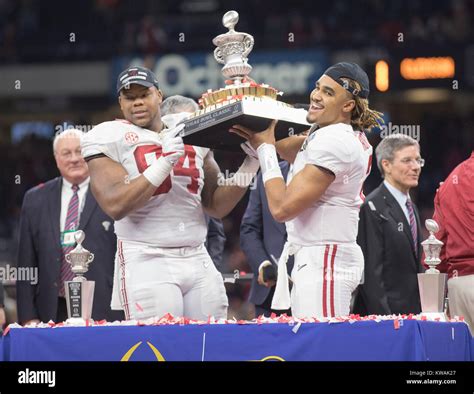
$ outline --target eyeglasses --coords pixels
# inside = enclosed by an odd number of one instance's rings
[[[67,160],[71,159],[73,157],[73,153],[75,153],[76,156],[82,157],[82,155],[81,150],[78,150],[74,152],[71,151],[64,151],[60,153],[59,154],[59,155],[62,159]]]
[[[425,160],[422,158],[416,159],[404,158],[399,161],[405,165],[412,165],[416,163],[417,164],[421,167],[423,167],[425,163]]]

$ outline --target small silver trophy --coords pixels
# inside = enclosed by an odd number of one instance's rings
[[[439,231],[439,227],[435,220],[429,219],[425,221],[426,228],[430,233],[430,237],[421,243],[425,254],[425,262],[429,267],[425,273],[419,273],[418,277],[422,314],[431,320],[437,320],[446,321],[445,304],[447,274],[441,273],[436,267],[441,261],[439,257],[443,243],[435,237],[435,233]]]
[[[241,151],[240,145],[244,140],[237,135],[228,132],[232,125],[240,124],[258,132],[267,128],[273,119],[278,120],[275,130],[275,136],[277,140],[306,131],[311,125],[306,122],[307,111],[301,108],[297,108],[276,99],[282,93],[267,84],[260,84],[247,78],[253,67],[248,62],[248,56],[253,49],[254,39],[250,34],[236,31],[235,27],[239,19],[239,14],[235,11],[229,11],[222,17],[222,23],[229,31],[212,39],[215,46],[214,57],[218,63],[223,64],[222,73],[227,82],[225,87],[214,91],[210,90],[204,93],[199,101],[201,108],[184,121],[185,127],[181,134],[186,144],[230,151]]]
[[[83,230],[78,230],[74,235],[77,246],[69,253],[65,257],[66,261],[71,265],[71,270],[77,276],[71,281],[64,282],[68,316],[68,319],[82,321],[91,319],[93,300],[95,285],[95,281],[89,281],[83,276],[88,270],[88,266],[94,259],[94,254],[89,251],[82,246],[85,236]]]

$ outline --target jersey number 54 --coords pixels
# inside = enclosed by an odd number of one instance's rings
[[[180,176],[191,177],[190,182],[187,186],[188,191],[193,194],[197,194],[199,186],[198,180],[200,174],[195,162],[196,152],[193,147],[189,145],[185,145],[185,153],[179,160],[173,168],[173,172],[175,176]],[[134,152],[135,158],[139,172],[141,173],[152,164],[154,160],[159,158],[162,154],[162,147],[155,145],[143,145],[137,147]],[[168,193],[172,187],[171,175],[168,175],[163,182],[157,189],[154,194],[154,196]],[[188,167],[183,167],[187,159]]]

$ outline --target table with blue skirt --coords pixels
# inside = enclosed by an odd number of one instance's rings
[[[458,322],[435,322],[415,320],[362,321],[338,323],[313,323],[291,324],[276,323],[256,324],[204,324],[145,326],[110,326],[31,328],[11,328],[0,343],[0,357],[5,361],[253,361],[257,360],[294,361],[472,361],[474,352],[472,338],[466,324]]]

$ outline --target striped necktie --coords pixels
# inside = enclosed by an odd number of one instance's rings
[[[79,199],[78,195],[79,185],[72,185],[73,194],[68,205],[68,208],[64,230],[65,231],[72,230],[76,230],[78,227],[79,209]],[[72,280],[75,276],[71,269],[71,265],[66,261],[65,256],[74,249],[74,246],[62,246],[62,257],[61,262],[60,277],[59,296],[64,297],[65,293],[64,286],[64,282]]]
[[[417,242],[417,227],[414,213],[413,204],[410,199],[407,199],[406,204],[407,209],[408,209],[411,232],[413,241],[413,245],[415,253],[416,256],[418,247]]]

